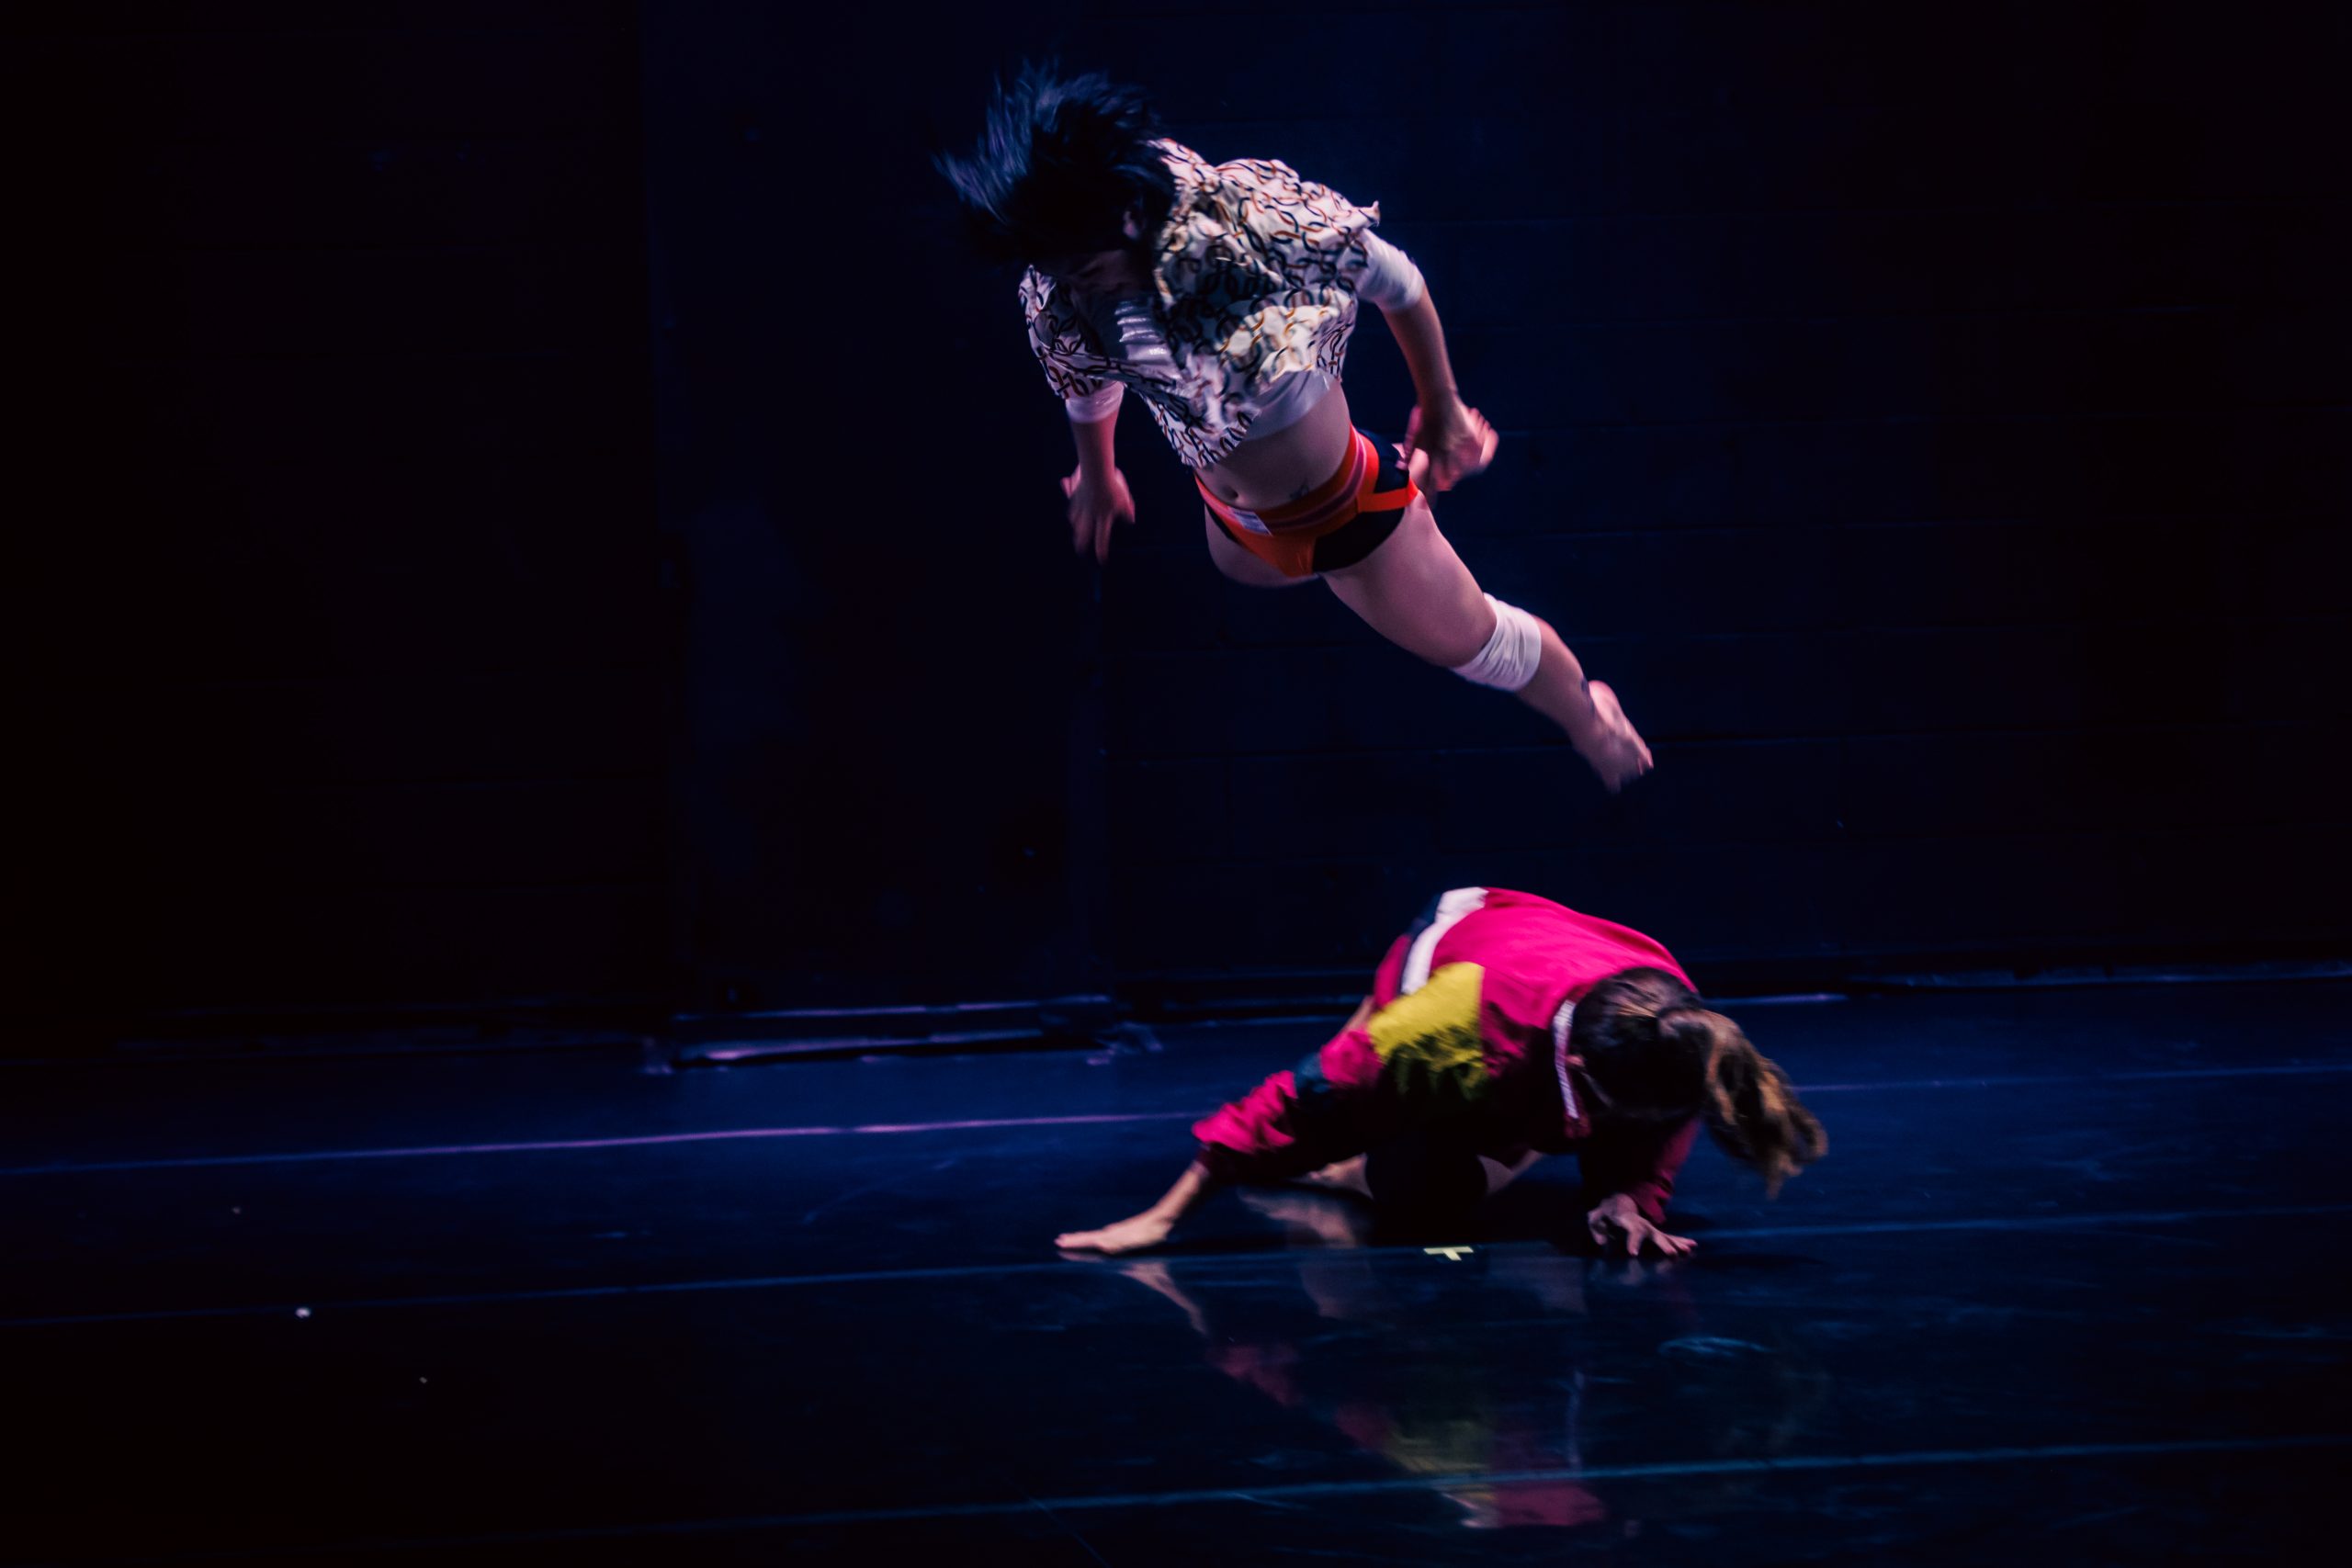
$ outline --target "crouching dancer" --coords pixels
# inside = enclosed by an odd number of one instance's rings
[[[1183,1215],[1221,1186],[1308,1181],[1365,1192],[1394,1222],[1420,1230],[1449,1224],[1547,1153],[1577,1155],[1592,1239],[1602,1247],[1679,1257],[1696,1244],[1662,1229],[1675,1179],[1702,1123],[1726,1153],[1758,1172],[1770,1191],[1826,1151],[1826,1136],[1782,1074],[1729,1019],[1704,1007],[1670,953],[1652,938],[1527,893],[1472,887],[1442,895],[1389,949],[1356,1016],[1319,1050],[1194,1125],[1199,1154],[1171,1189],[1147,1211],[1105,1227],[1057,1236],[1062,1248],[1127,1253],[1161,1243]]]

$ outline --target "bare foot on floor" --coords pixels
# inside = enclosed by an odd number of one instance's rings
[[[1331,1190],[1348,1191],[1368,1199],[1371,1195],[1365,1175],[1365,1156],[1356,1156],[1327,1166],[1298,1178],[1299,1184]]]

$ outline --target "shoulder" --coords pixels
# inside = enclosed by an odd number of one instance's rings
[[[1279,159],[1238,158],[1214,166],[1210,172],[1216,185],[1226,191],[1243,196],[1260,203],[1286,204],[1309,199],[1312,193],[1321,188],[1306,180],[1293,166]]]
[[[1245,201],[1252,209],[1308,228],[1329,228],[1351,236],[1379,223],[1379,205],[1354,203],[1329,186],[1306,176],[1283,159],[1244,157],[1216,165],[1211,172],[1223,190]]]
[[[1162,138],[1151,144],[1159,153],[1180,183],[1203,184],[1213,183],[1221,166],[1212,164],[1199,153],[1171,138]]]
[[[1241,199],[1260,202],[1297,200],[1304,193],[1318,189],[1281,159],[1242,157],[1214,164],[1196,152],[1169,138],[1153,144],[1168,164],[1179,186],[1178,206],[1185,205],[1187,196],[1214,202]]]

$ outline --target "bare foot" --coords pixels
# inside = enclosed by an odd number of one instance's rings
[[[1329,1190],[1351,1192],[1367,1198],[1371,1196],[1365,1175],[1365,1156],[1360,1155],[1344,1159],[1308,1173],[1297,1179],[1300,1184]]]
[[[1167,1238],[1172,1227],[1171,1223],[1147,1213],[1096,1230],[1064,1234],[1056,1237],[1056,1247],[1068,1250],[1095,1252],[1108,1256],[1127,1253],[1157,1246]]]
[[[1595,726],[1584,735],[1571,737],[1575,748],[1592,767],[1606,787],[1613,794],[1653,767],[1651,752],[1626,717],[1613,690],[1603,682],[1589,682],[1589,691],[1595,713]]]

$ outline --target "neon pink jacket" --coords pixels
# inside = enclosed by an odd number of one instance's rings
[[[1467,1117],[1481,1152],[1508,1162],[1529,1150],[1578,1155],[1588,1203],[1617,1192],[1630,1195],[1651,1221],[1660,1220],[1698,1130],[1696,1117],[1661,1125],[1596,1122],[1570,1071],[1567,1040],[1574,1005],[1600,980],[1632,967],[1657,967],[1689,981],[1674,958],[1652,938],[1528,893],[1470,887],[1443,895],[1393,944],[1376,972],[1372,995],[1377,1010],[1363,1026],[1343,1031],[1312,1055],[1194,1125],[1202,1163],[1219,1179],[1245,1183],[1283,1181],[1371,1149],[1420,1123],[1440,1117]]]

